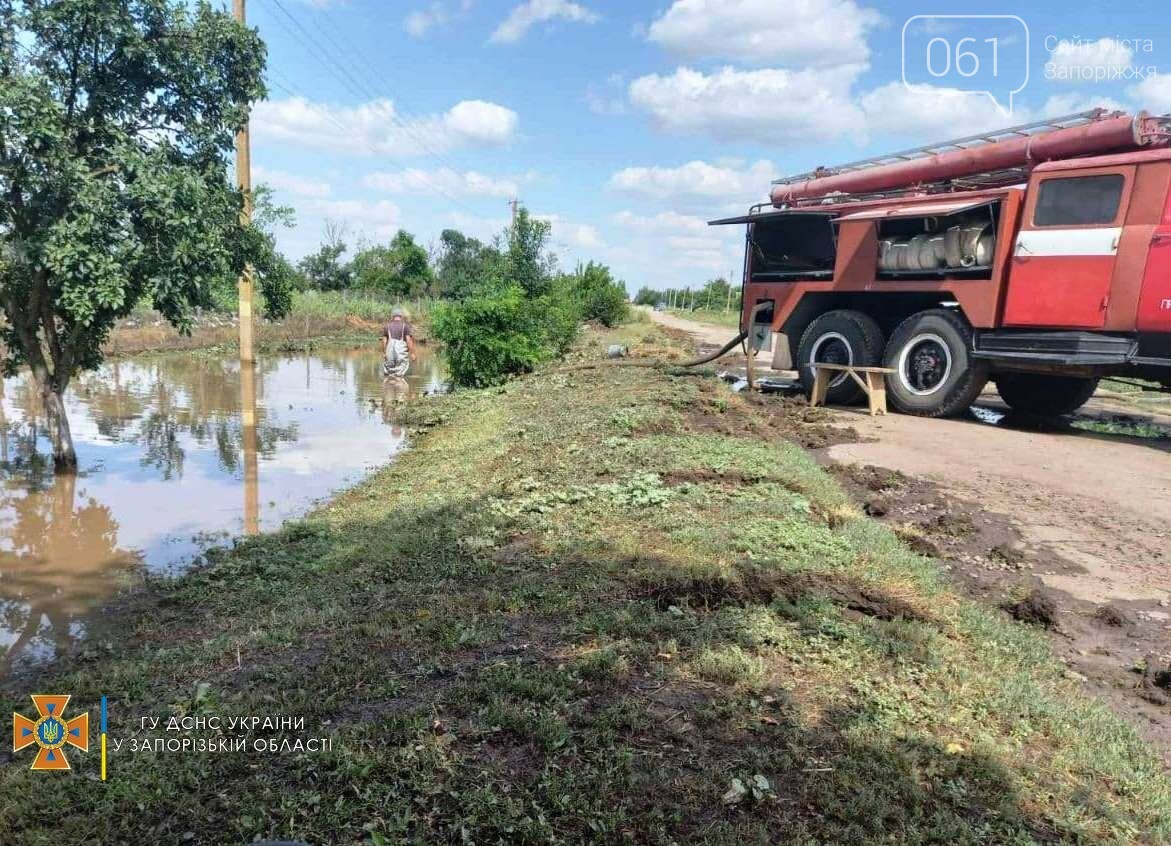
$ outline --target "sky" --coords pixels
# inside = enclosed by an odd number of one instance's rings
[[[1124,4],[1078,4],[1048,0],[1012,3],[999,18],[984,2],[824,0],[248,0],[248,21],[267,41],[269,98],[253,108],[253,179],[272,186],[280,203],[296,209],[296,227],[278,233],[279,246],[295,260],[319,247],[329,222],[343,227],[349,246],[387,241],[402,227],[433,249],[445,227],[489,240],[507,225],[511,198],[552,224],[553,249],[566,270],[587,259],[607,263],[633,294],[638,288],[698,287],[715,276],[739,278],[743,232],[739,226],[709,227],[705,221],[743,211],[767,196],[770,180],[805,170],[1102,106],[1171,114],[1171,19],[1164,0],[1129,0]]]

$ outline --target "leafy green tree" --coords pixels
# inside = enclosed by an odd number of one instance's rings
[[[436,272],[439,295],[450,298],[461,299],[486,286],[491,285],[502,277],[503,258],[499,250],[453,229],[442,231],[440,238],[440,249]]]
[[[551,285],[555,260],[548,254],[547,245],[551,230],[551,223],[531,217],[527,209],[521,208],[514,224],[507,232],[506,272],[508,280],[519,284],[529,298],[535,298],[547,292]]]
[[[327,240],[317,251],[303,258],[298,266],[298,270],[304,275],[307,285],[311,288],[325,291],[344,290],[351,287],[354,275],[351,265],[342,258],[347,250],[347,245],[341,240]]]
[[[266,314],[286,314],[291,306],[291,291],[303,286],[303,280],[297,270],[277,248],[275,238],[276,228],[291,228],[295,226],[295,211],[292,207],[279,205],[275,201],[273,189],[266,184],[253,186],[252,197],[253,204],[252,225],[263,238],[267,253],[271,257],[265,271],[266,282],[262,287]],[[199,305],[226,311],[235,311],[238,303],[238,276],[226,275],[216,280],[212,287],[210,301]]]
[[[585,265],[580,265],[570,277],[572,296],[578,301],[582,319],[589,321],[597,321],[608,327],[616,326],[629,316],[627,292],[623,283],[614,280],[610,269],[605,265],[591,261]]]
[[[180,329],[189,330],[194,306],[208,299],[210,286],[254,263],[267,306],[279,309],[282,299],[267,294],[277,260],[262,231],[239,224],[243,197],[228,181],[227,159],[235,131],[246,122],[250,103],[264,95],[265,47],[257,35],[206,3],[157,0],[0,0],[0,295],[6,319],[0,330],[8,373],[27,363],[42,396],[57,467],[75,468],[76,458],[62,397],[73,375],[100,363],[102,345],[114,323],[144,298]]]
[[[698,295],[697,299],[700,306],[709,309],[723,309],[729,302],[731,287],[728,281],[720,277],[708,281]]]
[[[355,286],[362,289],[380,291],[394,296],[407,297],[421,296],[429,290],[434,280],[426,250],[416,242],[412,234],[400,229],[389,245],[372,245],[361,248],[353,259],[352,266]]]
[[[640,288],[635,297],[634,302],[639,305],[643,305],[654,306],[664,301],[664,292],[655,290],[645,286]]]

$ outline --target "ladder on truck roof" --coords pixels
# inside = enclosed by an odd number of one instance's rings
[[[832,167],[820,167],[812,171],[772,180],[772,185],[785,185],[924,158],[942,153],[968,149],[1043,132],[1074,127],[1125,114],[1101,108],[955,139],[856,161]],[[1024,179],[1025,168],[1014,168],[1009,170],[988,172],[945,181],[951,187],[980,188],[1006,185]],[[934,186],[928,184],[918,186],[920,190]]]

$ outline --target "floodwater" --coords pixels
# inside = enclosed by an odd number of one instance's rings
[[[98,610],[120,589],[146,574],[165,576],[181,573],[207,548],[238,535],[273,529],[390,459],[404,447],[404,432],[395,422],[396,410],[413,396],[440,385],[440,363],[423,349],[407,380],[384,383],[377,345],[368,350],[342,350],[262,357],[250,368],[235,360],[190,353],[108,363],[74,381],[66,401],[79,461],[78,475],[55,475],[34,388],[25,375],[4,380],[0,400],[0,678],[16,667],[46,661],[100,623]]]

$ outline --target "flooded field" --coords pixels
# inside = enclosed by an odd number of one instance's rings
[[[45,661],[95,626],[95,611],[119,589],[144,574],[172,575],[191,565],[203,549],[238,535],[276,528],[286,519],[305,513],[315,501],[359,478],[404,447],[404,432],[395,422],[395,408],[440,381],[439,363],[423,349],[406,383],[383,383],[379,353],[373,349],[262,357],[249,369],[236,360],[193,354],[109,363],[75,381],[66,400],[80,464],[77,476],[55,476],[32,384],[22,376],[3,381],[0,402],[0,676],[20,665]]]

